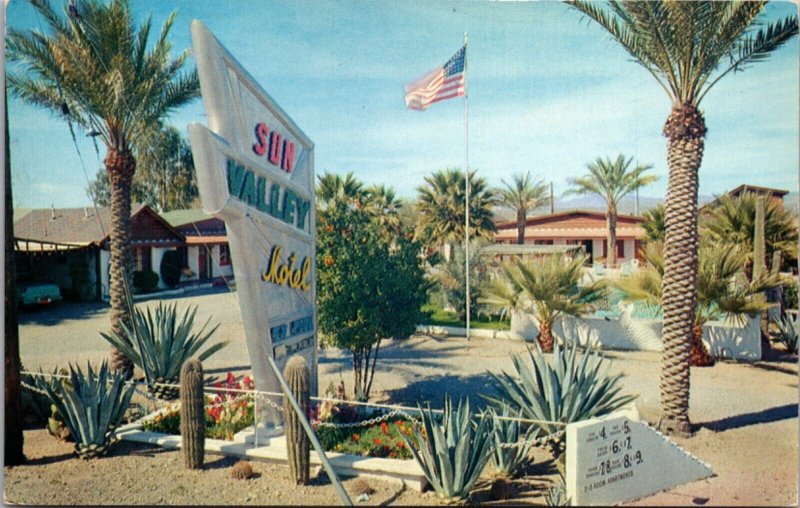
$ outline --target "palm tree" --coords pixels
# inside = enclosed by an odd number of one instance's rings
[[[492,312],[500,312],[503,316],[513,312],[530,312],[538,324],[538,342],[543,352],[553,351],[554,339],[552,328],[556,320],[565,315],[575,316],[589,312],[593,309],[591,303],[604,293],[601,285],[596,283],[586,286],[578,286],[584,274],[583,267],[586,261],[585,256],[577,256],[568,260],[561,255],[550,255],[526,261],[517,259],[500,264],[499,270],[483,287],[483,297],[479,300]]]
[[[318,181],[316,193],[319,205],[323,210],[338,200],[353,205],[357,204],[360,206],[365,197],[365,191],[363,187],[363,183],[356,179],[351,171],[347,173],[344,178],[337,174],[326,172],[317,177]]]
[[[524,176],[520,173],[512,175],[512,183],[501,180],[505,188],[498,190],[499,203],[516,211],[518,233],[517,244],[524,244],[524,237],[525,225],[528,213],[545,204],[549,201],[547,186],[541,181],[533,182],[529,171]]]
[[[459,169],[446,169],[434,172],[431,176],[425,177],[425,185],[417,187],[418,195],[416,206],[419,213],[416,231],[416,238],[436,248],[451,243],[462,243],[465,238],[465,185],[466,181],[464,173]],[[470,189],[470,238],[480,238],[489,240],[496,229],[492,219],[492,207],[496,201],[494,193],[488,186],[486,180],[475,176],[475,171],[469,172]]]
[[[112,0],[108,5],[94,0],[81,0],[64,5],[63,15],[56,12],[47,0],[29,0],[47,24],[49,34],[33,31],[10,30],[8,36],[8,57],[19,64],[19,71],[9,75],[10,88],[22,100],[43,107],[63,116],[69,123],[71,131],[73,123],[97,136],[107,146],[104,163],[110,186],[112,221],[110,235],[110,291],[112,331],[121,336],[123,331],[120,323],[131,320],[123,295],[132,272],[130,188],[136,167],[134,150],[153,126],[174,110],[199,96],[199,82],[195,70],[184,74],[181,70],[189,54],[188,50],[170,59],[171,46],[167,38],[176,16],[174,12],[167,18],[157,38],[147,47],[152,24],[149,18],[136,29],[126,0]],[[130,361],[115,349],[112,353],[112,362],[116,368],[130,370]]]
[[[663,204],[659,204],[643,213],[644,221],[642,225],[646,235],[646,241],[663,241],[665,232],[665,210]]]
[[[574,187],[565,194],[592,195],[600,196],[605,202],[607,207],[606,217],[607,223],[607,265],[610,269],[616,266],[616,228],[619,202],[628,194],[658,179],[653,175],[644,175],[644,172],[652,168],[652,165],[637,165],[633,168],[629,169],[633,161],[632,157],[626,160],[621,153],[615,160],[608,158],[599,158],[587,165],[589,173],[582,177],[568,179],[569,183]]]
[[[749,253],[747,273],[751,271],[756,212],[757,195],[746,192],[734,197],[726,194],[720,197],[701,214],[700,229],[703,237],[720,242],[734,243],[742,246],[745,252]],[[780,200],[770,199],[765,201],[764,234],[766,253],[765,259],[772,259],[774,251],[780,251],[784,259],[793,259],[797,257],[797,246],[798,234],[796,220],[790,212],[786,211]]]
[[[780,285],[780,276],[764,274],[751,282],[741,276],[750,253],[739,244],[706,241],[701,244],[698,254],[697,297],[692,329],[690,364],[694,366],[708,366],[714,363],[702,341],[702,328],[708,321],[722,317],[741,323],[746,316],[754,317],[768,308],[762,293],[766,289]],[[663,242],[655,241],[648,244],[642,251],[646,265],[631,277],[615,281],[614,286],[625,292],[629,300],[644,302],[656,308],[662,304],[664,267]]]
[[[440,288],[446,304],[456,310],[459,321],[465,321],[467,306],[466,298],[467,274],[466,252],[461,244],[455,244],[450,259],[437,264],[431,267],[428,273],[430,280]],[[470,240],[469,261],[470,313],[473,317],[477,315],[481,281],[486,270],[485,258],[481,253],[481,249],[485,242],[480,240]]]
[[[394,189],[383,184],[378,185],[373,185],[365,189],[366,210],[373,216],[375,221],[380,225],[382,231],[387,234],[393,236],[397,236],[402,229],[401,224],[400,212],[403,205],[403,201],[397,198]]]
[[[661,388],[662,417],[659,427],[666,434],[692,435],[688,414],[690,381],[688,364],[695,305],[695,285],[697,273],[697,202],[698,172],[702,158],[706,128],[700,105],[707,93],[720,79],[750,63],[760,61],[798,33],[797,16],[762,26],[756,20],[766,3],[762,1],[735,2],[610,1],[607,9],[595,2],[571,0],[570,4],[596,22],[654,77],[671,101],[672,109],[662,132],[667,139],[669,177],[665,208],[666,214],[663,337]]]

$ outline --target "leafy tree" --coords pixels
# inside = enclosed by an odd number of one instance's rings
[[[567,179],[573,187],[566,194],[595,195],[600,197],[605,201],[607,208],[606,216],[608,233],[607,240],[607,267],[616,267],[616,228],[619,202],[628,194],[658,179],[655,175],[643,175],[647,170],[651,169],[653,165],[638,165],[630,169],[633,158],[626,159],[621,153],[615,160],[608,158],[599,158],[587,165],[588,172],[584,177]]]
[[[745,192],[734,198],[727,194],[718,198],[714,204],[705,210],[701,217],[700,227],[702,236],[718,242],[727,242],[739,245],[749,254],[747,258],[748,266],[746,270],[749,274],[752,263],[753,242],[755,229],[756,208],[758,197],[752,193]],[[798,235],[797,226],[793,215],[785,209],[779,200],[768,199],[765,204],[764,233],[766,252],[766,259],[772,259],[774,251],[780,251],[783,258],[789,261],[796,259]]]
[[[761,292],[766,289],[780,285],[781,280],[779,276],[764,274],[751,282],[741,276],[749,254],[740,244],[723,244],[707,241],[701,244],[698,255],[697,297],[692,326],[692,340],[690,358],[691,365],[698,366],[713,365],[713,361],[702,341],[702,328],[707,322],[722,316],[741,324],[746,316],[754,317],[768,308]],[[641,250],[646,264],[630,278],[615,280],[614,285],[626,293],[628,299],[657,307],[661,306],[663,297],[664,255],[663,242],[654,241]]]
[[[9,75],[10,88],[22,100],[48,109],[68,120],[73,137],[73,124],[96,135],[107,146],[104,163],[110,186],[112,221],[110,237],[110,286],[112,330],[122,335],[121,322],[131,322],[123,295],[133,267],[130,239],[131,187],[136,168],[134,150],[155,125],[167,115],[200,95],[196,70],[184,74],[181,70],[189,54],[187,50],[170,59],[171,44],[166,40],[176,16],[174,12],[168,17],[156,39],[150,43],[151,21],[147,20],[138,27],[134,26],[127,0],[111,0],[108,4],[93,0],[77,0],[64,5],[63,15],[56,12],[47,0],[29,0],[44,21],[49,32],[10,30],[8,34],[8,57],[17,64],[19,71]],[[130,361],[117,351],[112,350],[114,368],[130,370]]]
[[[191,207],[198,196],[193,160],[190,147],[187,141],[181,137],[177,129],[170,125],[152,132],[144,141],[141,147],[136,148],[137,158],[137,169],[131,185],[131,202],[145,204],[156,210],[163,212]],[[108,176],[105,171],[99,170],[95,179],[89,186],[88,192],[100,206],[109,206],[111,200]]]
[[[719,80],[751,63],[765,60],[770,54],[798,33],[797,16],[791,16],[775,23],[762,24],[757,19],[767,2],[760,1],[737,2],[611,1],[605,6],[597,2],[570,0],[570,4],[599,25],[651,74],[668,96],[673,108],[662,131],[667,139],[669,177],[665,208],[666,217],[663,340],[661,391],[662,416],[659,426],[665,434],[692,435],[688,416],[690,383],[689,358],[695,303],[695,286],[697,274],[697,204],[698,174],[703,154],[706,128],[700,105],[703,99]]]
[[[462,321],[466,319],[466,261],[464,248],[459,244],[455,244],[451,258],[431,267],[429,274],[430,279],[440,288],[446,304],[453,307],[457,311],[458,319]],[[469,263],[470,287],[470,312],[471,316],[477,315],[478,305],[478,300],[480,296],[481,282],[484,278],[484,274],[487,268],[480,253],[481,245],[485,242],[479,241],[473,241],[470,246],[469,252],[470,256]]]
[[[590,312],[592,308],[591,303],[602,295],[604,291],[598,282],[587,286],[578,286],[584,274],[583,267],[586,261],[584,255],[568,259],[559,254],[539,257],[529,260],[516,259],[502,263],[498,272],[483,287],[483,297],[480,301],[492,311],[507,314],[514,312],[526,312],[532,314],[538,325],[538,341],[543,352],[552,352],[554,343],[552,328],[556,320],[565,315],[574,316]]]
[[[386,338],[401,339],[413,333],[422,316],[420,309],[425,300],[426,286],[419,256],[419,245],[410,239],[410,233],[403,234],[391,241],[383,232],[379,223],[366,209],[350,206],[340,201],[334,201],[318,213],[317,236],[318,323],[321,335],[326,343],[349,351],[352,356],[354,376],[354,394],[361,401],[369,397],[381,343]]]
[[[465,189],[466,179],[464,173],[459,169],[447,169],[434,172],[431,176],[425,177],[425,185],[417,187],[418,195],[416,206],[419,213],[416,231],[416,239],[430,246],[440,247],[446,244],[461,243],[465,240],[466,200]],[[471,171],[469,176],[470,184],[470,238],[481,238],[489,240],[496,229],[492,220],[492,207],[496,201],[495,193],[488,187],[486,180],[475,176],[475,172]]]
[[[347,173],[344,177],[327,171],[318,177],[318,182],[316,191],[318,206],[323,209],[331,206],[336,202],[343,202],[353,204],[357,203],[361,204],[365,197],[366,193],[363,183],[357,180],[354,176],[352,172]]]
[[[516,213],[517,227],[518,231],[517,244],[524,244],[524,237],[525,225],[528,213],[549,202],[548,190],[545,184],[540,180],[535,182],[532,180],[530,172],[523,174],[513,174],[511,184],[502,179],[504,188],[498,190],[499,204],[513,209]]]
[[[646,241],[663,241],[665,233],[665,210],[663,204],[659,204],[654,207],[644,212],[643,216],[645,220],[642,224],[646,234]]]

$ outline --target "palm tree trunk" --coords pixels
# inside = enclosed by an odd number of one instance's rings
[[[517,211],[517,230],[518,228],[517,243],[520,245],[524,244],[524,238],[526,217],[525,210],[521,209]]]
[[[131,251],[131,203],[130,194],[132,181],[135,170],[135,161],[130,151],[118,151],[109,147],[105,160],[105,166],[108,174],[111,200],[110,261],[110,295],[112,331],[120,337],[125,337],[121,323],[130,323],[131,316],[128,311],[125,293],[130,286],[133,269],[133,261]],[[125,372],[128,376],[132,375],[132,363],[121,351],[111,349],[111,364],[114,369]]]
[[[13,206],[11,182],[7,97],[6,95],[5,120],[5,162],[4,166],[5,194],[5,297],[4,345],[5,365],[4,387],[5,413],[4,464],[8,467],[22,464],[25,459],[23,452],[23,421],[22,416],[19,341],[17,313],[15,257],[13,223]]]
[[[542,352],[549,353],[553,351],[554,345],[554,339],[552,331],[552,324],[545,322],[541,322],[539,326],[539,330],[538,341]]]
[[[608,243],[607,268],[616,268],[616,236],[617,214],[616,206],[609,206],[607,213],[607,224],[608,234],[607,241]]]
[[[703,156],[705,127],[703,116],[694,106],[687,104],[673,109],[664,127],[664,133],[668,141],[668,157],[669,177],[665,208],[665,268],[663,280],[663,346],[660,390],[662,414],[659,429],[667,435],[691,436],[691,426],[688,415],[690,387],[690,369],[689,365],[696,299],[697,255],[697,208],[698,172]]]
[[[702,324],[695,324],[693,328],[692,341],[690,356],[690,365],[700,367],[713,366],[715,362],[702,340]]]

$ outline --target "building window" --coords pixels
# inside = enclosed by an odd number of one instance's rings
[[[553,240],[551,239],[538,239],[534,240],[534,245],[553,245]]]
[[[137,271],[152,271],[152,266],[151,247],[139,247],[134,249],[134,269]]]
[[[226,266],[231,264],[231,260],[230,256],[229,245],[227,244],[220,244],[220,266]]]

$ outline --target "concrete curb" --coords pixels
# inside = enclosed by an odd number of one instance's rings
[[[489,339],[496,339],[513,340],[518,341],[523,340],[522,336],[509,330],[493,330],[478,328],[470,328],[470,337]],[[416,332],[433,335],[458,336],[466,336],[467,331],[466,328],[435,325],[417,325]]]

